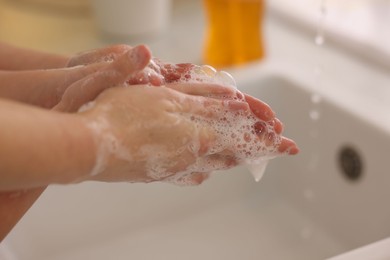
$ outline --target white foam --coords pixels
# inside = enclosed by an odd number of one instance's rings
[[[228,73],[224,71],[217,71],[212,67],[208,65],[204,65],[202,66],[194,66],[194,68],[189,71],[188,72],[188,73],[183,75],[181,79],[182,82],[193,83],[200,83],[198,82],[205,83],[219,84],[227,87],[231,87],[235,89],[237,89],[236,83],[233,77]]]
[[[260,180],[264,173],[269,160],[279,155],[277,150],[281,140],[281,136],[276,133],[273,126],[268,122],[261,121],[252,113],[238,113],[232,114],[225,111],[213,111],[221,116],[217,119],[209,120],[202,118],[192,116],[192,120],[196,121],[199,127],[212,127],[219,137],[217,141],[208,153],[217,154],[225,150],[229,150],[234,151],[235,159],[241,164],[245,165],[252,174],[257,182]],[[195,66],[193,70],[187,73],[191,76],[187,77],[182,81],[189,82],[199,82],[219,84],[236,88],[236,84],[232,76],[226,72],[219,72],[207,65],[205,66]],[[185,172],[181,174],[180,179],[183,179],[183,175],[188,176],[191,171],[198,171],[207,172],[219,169],[223,169],[224,165],[215,165],[215,161],[206,163],[199,158],[196,163]],[[263,132],[259,136],[254,127],[254,125],[260,121],[265,126]],[[273,136],[274,140],[272,145],[266,145],[266,137]],[[172,177],[169,181],[174,181]]]
[[[105,170],[110,156],[115,155],[117,158],[131,162],[131,156],[128,151],[121,143],[112,133],[109,125],[107,121],[102,118],[98,118],[97,120],[93,121],[89,121],[85,124],[92,132],[97,146],[96,157],[95,163],[88,176],[95,176],[101,173]],[[92,108],[94,104],[88,105],[94,102],[90,102],[85,105],[79,109],[79,112],[88,110]]]
[[[197,135],[182,139],[182,149],[178,149],[172,157],[176,159],[167,162],[167,154],[166,147],[144,145],[138,152],[144,155],[147,159],[145,166],[148,177],[153,180],[163,180],[181,185],[191,185],[196,183],[192,177],[192,173],[205,173],[230,168],[229,161],[233,160],[239,164],[245,165],[253,175],[256,181],[260,181],[269,160],[279,155],[278,148],[282,139],[280,135],[276,133],[273,123],[262,121],[250,111],[231,111],[227,105],[228,100],[224,100],[225,107],[218,106],[209,108],[213,114],[212,118],[194,113],[178,114],[177,123],[181,120],[191,121],[196,127]],[[212,83],[230,87],[236,89],[236,84],[232,76],[226,72],[219,72],[210,66],[164,64],[154,59],[145,70],[129,77],[137,83],[149,82],[152,77],[159,77],[163,83],[177,82],[200,83]],[[103,120],[98,120],[88,126],[100,136],[104,136],[99,142],[96,164],[90,175],[96,175],[104,171],[109,156],[114,155],[118,158],[131,162],[131,156],[116,137],[111,133],[109,125]],[[201,131],[206,130],[215,134],[215,139],[208,149],[206,155],[198,156],[201,148]],[[183,169],[175,169],[184,153],[192,154],[194,159],[192,164]],[[94,107],[94,103],[92,102],[81,107],[79,112],[88,110]],[[233,98],[245,101],[244,96],[240,94],[240,98]]]
[[[91,109],[95,106],[95,102],[94,101],[90,101],[92,102],[89,102],[83,105],[79,108],[78,112],[83,112],[87,111]]]
[[[263,176],[264,174],[269,161],[269,159],[259,159],[259,160],[246,163],[245,165],[250,172],[254,178],[256,182],[259,182]]]

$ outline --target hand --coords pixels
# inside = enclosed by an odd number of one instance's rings
[[[122,88],[113,88],[105,91],[92,103],[91,108],[81,114],[87,119],[87,123],[94,129],[99,147],[98,161],[93,174],[92,179],[107,181],[119,181],[146,182],[164,180],[180,172],[185,171],[196,162],[199,157],[206,157],[216,135],[212,128],[205,126],[200,128],[190,117],[195,116],[202,118],[213,118],[217,116],[212,111],[216,109],[223,109],[230,113],[244,109],[250,109],[246,103],[235,101],[224,102],[220,100],[184,94],[165,87],[157,88],[146,86],[133,86]],[[226,167],[230,166],[232,158],[227,155],[220,158],[209,160],[218,160],[218,164],[222,164]]]
[[[228,96],[232,94],[230,89],[217,86],[195,85],[183,87],[176,85],[171,88],[179,88],[189,93],[184,93],[165,87],[136,86],[112,88],[105,91],[93,102],[82,108],[81,115],[94,133],[98,150],[96,165],[88,179],[112,182],[124,181],[133,182],[172,181],[183,184],[197,184],[205,180],[211,171],[231,168],[239,163],[243,156],[243,150],[238,148],[236,138],[230,135],[236,131],[236,126],[229,123],[224,122],[224,118],[234,118],[242,122],[252,113],[250,106],[247,102],[225,99],[208,98],[203,96],[207,90],[212,95]],[[292,153],[295,146],[293,142],[281,137],[275,132],[275,138],[268,139],[267,147],[275,147],[277,153],[283,153],[287,146]],[[249,136],[259,138],[254,144],[255,148],[264,146],[263,137],[268,137],[268,133],[259,131],[255,134]],[[281,129],[280,123],[275,121],[276,128]],[[220,132],[220,125],[224,128],[224,132]],[[258,152],[254,152],[253,156],[259,156]],[[257,127],[248,124],[248,128]],[[244,138],[248,133],[242,132]]]
[[[149,49],[142,45],[131,49],[126,52],[113,61],[100,63],[89,65],[84,68],[76,69],[73,73],[73,77],[80,77],[80,78],[59,91],[60,100],[54,107],[55,110],[71,112],[75,112],[84,104],[95,99],[101,92],[108,88],[116,86],[120,86],[124,84],[126,80],[144,69],[148,64],[151,58],[151,54]],[[86,71],[92,72],[83,76]]]

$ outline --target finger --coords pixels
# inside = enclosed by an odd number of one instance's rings
[[[299,149],[294,141],[288,138],[284,137],[282,137],[282,140],[278,148],[278,151],[281,153],[283,153],[291,155],[297,154],[299,151]]]
[[[130,75],[126,81],[127,85],[142,85],[146,84],[154,86],[160,86],[164,85],[164,81],[165,81],[163,77],[155,71],[150,68],[151,67],[146,67],[146,68]]]
[[[60,76],[64,79],[63,81],[58,83],[57,91],[56,96],[57,102],[59,102],[64,93],[71,85],[79,80],[91,75],[104,68],[107,66],[107,63],[97,63],[86,66],[76,67],[70,69],[68,68],[67,68],[56,70],[61,73],[62,76]]]
[[[149,62],[151,58],[151,53],[149,49],[144,45],[140,45],[130,49],[120,55],[118,55],[118,59],[111,63],[103,62],[88,65],[80,68],[75,71],[77,73],[78,79],[85,77],[93,73],[102,69],[102,68],[106,68],[106,70],[112,69],[124,73],[134,73],[138,70],[141,70],[146,67]]]
[[[275,113],[274,113],[269,105],[251,96],[245,94],[245,99],[248,103],[251,108],[252,112],[260,119],[264,121],[269,121],[274,119],[275,115]]]
[[[170,88],[183,93],[190,95],[210,97],[219,98],[229,99],[233,99],[237,97],[237,93],[234,89],[215,84],[205,84],[197,83],[193,84],[187,83],[169,83],[171,84],[166,84],[166,87]]]
[[[86,65],[94,63],[104,62],[111,61],[115,59],[119,56],[130,50],[131,50],[132,47],[128,45],[120,44],[119,45],[115,45],[89,51],[78,54],[69,61],[67,67],[71,67],[81,65]]]
[[[147,65],[151,57],[150,51],[144,46],[139,46],[127,52],[105,68],[74,83],[66,90],[59,104],[54,107],[55,110],[72,112],[77,110],[84,104],[95,99],[102,91],[108,88],[119,85],[125,82],[129,74],[133,73],[142,69]]]
[[[249,114],[250,108],[248,103],[234,100],[218,99],[196,96],[192,96],[186,95],[184,100],[180,99],[176,101],[181,104],[180,105],[181,112],[191,115],[195,116],[196,119],[221,120],[226,119],[230,114],[233,119],[234,113],[241,112],[248,112]],[[177,112],[177,108],[173,108],[173,113]]]
[[[273,124],[275,132],[277,133],[275,134],[281,134],[283,130],[283,125],[281,121],[277,118],[274,118]]]
[[[211,173],[199,172],[194,172],[189,175],[190,180],[188,181],[194,185],[199,185],[203,183],[203,182],[209,178],[210,174]]]
[[[133,48],[131,48],[127,51],[118,55],[118,59],[111,63],[103,62],[88,65],[80,68],[76,70],[74,70],[77,75],[78,79],[85,77],[104,68],[108,70],[112,69],[124,73],[133,73],[138,70],[145,68],[149,62],[151,58],[151,53],[149,49],[144,45],[140,45]]]
[[[109,65],[108,69],[112,69],[119,72],[123,75],[127,77],[131,74],[141,70],[145,68],[149,63],[151,59],[151,51],[144,45],[140,45],[133,48],[122,55],[116,60]]]
[[[272,127],[268,126],[265,123],[259,122],[254,125],[255,132],[258,138],[256,141],[257,142],[268,147],[277,147],[278,152],[289,154],[295,154],[299,152],[299,150],[296,145],[294,141],[291,140],[280,135],[281,131],[281,124],[276,123],[276,125]]]
[[[156,65],[160,68],[161,73],[165,79],[167,83],[172,83],[177,82],[181,80],[185,80],[190,78],[190,73],[189,73],[191,70],[195,65],[189,63],[175,64],[167,63],[163,63],[158,60],[155,60]]]

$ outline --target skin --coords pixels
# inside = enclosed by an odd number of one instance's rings
[[[61,68],[66,67],[69,58],[65,56],[56,54],[45,53],[38,51],[13,46],[3,42],[0,42],[0,70],[23,70],[46,69]]]
[[[103,69],[108,65],[101,60],[107,60],[107,57],[117,57],[132,49],[132,47],[125,45],[116,45],[101,49],[94,50],[78,54],[72,57],[67,57],[54,54],[37,52],[33,50],[23,49],[0,43],[0,69],[0,80],[5,83],[0,85],[0,97],[41,107],[52,108],[55,106],[62,106],[55,109],[59,111],[67,111],[67,97],[63,101],[61,95],[47,95],[47,93],[58,93],[55,89],[62,89],[64,94],[68,88],[73,89],[73,93],[78,94],[74,89],[80,88],[84,85],[85,77],[96,77],[96,80],[88,79],[89,85],[99,84],[103,77],[97,72]],[[6,190],[0,191],[0,218],[2,225],[0,225],[0,241],[5,237],[12,228],[27,211],[45,190],[46,186],[41,187],[17,189],[10,191]],[[130,61],[124,60],[120,63],[116,63],[116,69],[126,68],[131,70],[133,66],[128,66]],[[141,49],[147,61],[150,57],[150,52],[144,48]],[[85,67],[70,70],[63,67],[66,66],[78,66],[85,65]],[[93,99],[97,93],[93,95],[85,95],[86,102]],[[45,93],[45,95],[35,95],[36,92]],[[122,69],[123,73],[127,73],[127,69]],[[15,70],[23,74],[22,78]],[[69,99],[71,95],[70,90],[67,95]],[[53,85],[47,84],[49,80]],[[117,75],[123,78],[122,74]],[[15,84],[18,80],[20,84]],[[35,87],[31,87],[32,82]],[[10,72],[7,76],[6,72]]]
[[[246,102],[234,100],[238,93],[222,86],[198,84],[189,86],[172,82],[158,88],[148,86],[126,87],[119,87],[129,75],[135,75],[148,64],[151,57],[150,51],[144,46],[133,48],[120,45],[77,55],[71,58],[64,58],[65,64],[75,66],[81,64],[85,66],[70,69],[34,70],[34,55],[26,56],[28,71],[1,71],[0,78],[4,83],[0,89],[0,119],[4,127],[0,136],[0,177],[2,181],[0,185],[0,217],[2,224],[0,228],[0,241],[8,233],[49,184],[58,183],[63,184],[88,180],[94,180],[112,182],[121,181],[146,182],[163,180],[192,164],[195,158],[201,156],[220,161],[227,168],[235,166],[234,150],[227,150],[211,156],[207,153],[216,135],[213,129],[205,127],[200,131],[184,114],[195,114],[202,117],[215,118],[208,108],[212,106],[233,113],[237,111],[253,112],[259,119],[273,123],[277,134],[281,134],[282,126],[268,105],[256,99],[246,96]],[[116,154],[108,154],[104,170],[97,175],[91,176],[97,160],[97,152],[102,141],[107,138],[107,132],[96,132],[91,129],[90,125],[103,119],[109,122],[109,133],[116,137],[132,159],[119,158]],[[170,148],[160,162],[176,161],[161,179],[151,178],[146,168],[147,157],[139,152],[139,147],[144,144],[158,145]],[[197,155],[185,150],[188,144],[176,141],[189,139],[196,135],[202,144]],[[284,138],[278,149],[282,153],[288,150],[291,155],[299,151],[291,140]],[[207,178],[209,172],[195,172],[191,177],[194,184],[199,184]],[[90,109],[82,113],[75,113],[81,106],[91,100],[96,104]],[[157,120],[157,127],[137,128],[136,125],[147,125]],[[174,152],[184,148],[184,152],[179,161]],[[130,80],[136,85],[138,76]],[[172,123],[178,124],[172,133]],[[36,68],[41,68],[43,63],[39,63]],[[268,139],[269,145],[272,145],[272,139]],[[114,62],[105,62],[108,58]]]
[[[111,59],[114,59],[120,55],[128,51],[133,47],[121,44],[109,46],[104,48],[92,50],[80,53],[73,56],[68,56],[51,53],[42,52],[10,45],[0,41],[0,70],[12,70],[14,71],[31,70],[54,69],[59,68],[72,67],[80,65],[87,65],[104,61]]]

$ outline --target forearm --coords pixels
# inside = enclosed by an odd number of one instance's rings
[[[46,69],[59,68],[66,67],[69,57],[62,55],[47,53],[18,47],[12,46],[8,44],[0,42],[0,70],[25,70]]]
[[[58,102],[60,94],[64,91],[60,87],[65,85],[65,73],[60,70],[37,70],[35,71],[0,71],[0,98],[9,99],[32,105],[34,105],[49,108],[53,106]]]
[[[27,106],[12,102],[0,100],[0,120],[1,124],[0,135],[0,190],[6,191],[9,190],[24,189],[38,187],[54,183],[67,183],[81,180],[86,177],[93,167],[95,162],[96,150],[94,141],[90,131],[79,116],[59,113]]]
[[[105,64],[96,64],[74,68],[68,68],[45,70],[6,71],[0,71],[0,98],[9,99],[46,108],[51,108],[59,102],[65,90],[75,82],[99,70]]]

